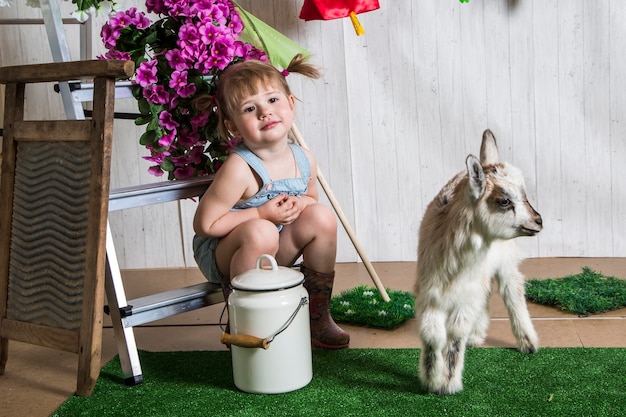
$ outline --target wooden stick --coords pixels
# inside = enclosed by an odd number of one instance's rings
[[[371,278],[379,292],[385,302],[389,302],[390,299],[386,291],[377,274],[365,253],[340,206],[318,165],[317,170],[317,178],[319,182],[341,222],[343,226],[365,266]],[[298,145],[308,150],[309,149],[305,142],[303,137],[294,122],[291,129]]]

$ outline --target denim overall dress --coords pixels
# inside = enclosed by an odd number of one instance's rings
[[[242,144],[232,151],[243,158],[251,168],[255,171],[262,181],[262,185],[259,192],[247,199],[236,204],[231,210],[242,210],[248,208],[259,207],[273,198],[283,194],[291,196],[298,196],[306,194],[310,177],[310,166],[308,158],[302,149],[297,144],[290,144],[291,149],[301,176],[294,178],[288,178],[272,181],[263,163],[255,154]],[[215,250],[220,238],[212,238],[202,237],[195,235],[193,241],[194,257],[200,269],[209,282],[221,283],[222,276],[217,267],[215,256]],[[277,225],[279,231],[282,230],[282,225]]]

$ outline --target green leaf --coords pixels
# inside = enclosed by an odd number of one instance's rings
[[[173,172],[175,168],[174,164],[168,159],[166,158],[160,165],[163,170],[169,172]]]
[[[157,130],[160,128],[159,121],[158,117],[152,116],[149,123],[147,127],[148,130]]]
[[[146,130],[148,131],[144,132],[140,138],[139,143],[144,146],[146,146],[155,142],[157,138],[157,135],[155,130]]]
[[[146,99],[142,97],[138,99],[138,107],[139,111],[142,115],[146,115],[151,114],[151,110],[152,110],[150,103],[148,103]]]
[[[152,115],[144,115],[146,116],[141,115],[143,116],[138,116],[135,120],[135,125],[140,126],[138,125],[143,125],[148,123],[153,119]]]
[[[143,42],[145,44],[151,44],[156,43],[158,39],[158,35],[156,31],[151,31],[145,38]]]

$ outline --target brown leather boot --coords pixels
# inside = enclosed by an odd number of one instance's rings
[[[335,273],[321,273],[310,269],[301,264],[300,270],[304,275],[304,286],[307,290],[309,294],[309,306],[312,344],[316,347],[324,349],[342,349],[349,347],[350,335],[335,324],[330,314],[330,302]]]

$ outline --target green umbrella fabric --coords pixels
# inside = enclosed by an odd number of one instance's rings
[[[280,69],[286,69],[295,55],[301,54],[307,58],[311,53],[272,27],[248,12],[235,3],[236,8],[240,15],[244,25],[244,30],[240,36],[240,40],[250,43],[256,47],[263,50],[267,55],[270,62],[276,67]]]

